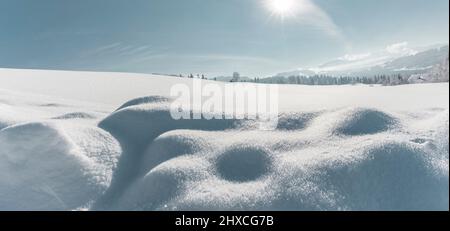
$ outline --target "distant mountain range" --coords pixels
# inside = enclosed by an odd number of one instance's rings
[[[378,52],[356,55],[348,55],[326,63],[316,68],[300,68],[296,70],[277,74],[275,77],[304,76],[325,75],[331,76],[368,77],[379,75],[388,75],[397,74],[408,75],[426,73],[449,57],[449,45],[438,45],[426,47],[411,49],[401,43]]]

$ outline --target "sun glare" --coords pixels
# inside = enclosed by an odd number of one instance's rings
[[[298,0],[267,0],[267,6],[270,11],[274,14],[284,18],[288,16],[292,16],[298,8]]]

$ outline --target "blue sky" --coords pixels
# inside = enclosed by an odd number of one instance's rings
[[[264,76],[301,67],[312,67],[338,57],[345,57],[380,50],[398,42],[413,47],[449,42],[449,0],[296,0],[296,10],[282,16],[274,12],[267,2],[272,0],[84,0],[71,1],[51,0],[0,0],[0,67],[133,72],[178,74],[203,73],[210,77],[220,75],[230,75],[234,70],[250,76]]]

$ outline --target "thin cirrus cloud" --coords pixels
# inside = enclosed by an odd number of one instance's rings
[[[88,60],[84,62],[76,61],[78,67],[85,68],[95,67],[110,71],[125,71],[154,72],[168,74],[207,73],[211,75],[218,75],[230,72],[230,75],[233,71],[254,72],[264,74],[269,74],[273,68],[284,67],[283,64],[273,59],[263,57],[219,54],[180,54],[174,53],[171,49],[159,47],[155,48],[148,44],[131,45],[125,42],[115,42],[88,50],[81,54],[84,58],[79,60]]]
[[[152,50],[150,45],[128,45],[124,43],[120,42],[116,42],[114,43],[113,43],[97,47],[84,53],[83,55],[87,57],[98,56],[116,55],[117,56],[131,56],[143,54],[147,53]]]
[[[201,72],[205,72],[211,75],[220,75],[224,73],[228,73],[230,74],[235,71],[240,71],[244,73],[250,73],[269,74],[273,69],[284,65],[273,59],[261,57],[249,56],[214,54],[202,54],[198,55],[196,54],[192,55],[188,54],[154,54],[131,60],[125,65],[136,68],[146,67],[150,68],[154,67],[154,70],[158,70],[166,73],[167,74],[179,74],[176,72],[191,72],[196,73]]]
[[[286,61],[283,63],[276,60],[276,58],[270,58],[264,55],[262,56],[256,54],[248,56],[232,52],[224,54],[216,51],[211,51],[174,53],[169,47],[156,47],[150,44],[143,43],[139,44],[122,41],[116,41],[108,44],[100,45],[93,49],[87,50],[81,53],[82,59],[87,61],[71,60],[82,68],[99,68],[107,70],[133,71],[144,72],[187,72],[204,71],[213,74],[213,73],[238,71],[262,74],[270,74],[278,69],[288,68],[295,65]],[[296,24],[307,30],[309,29],[314,30],[339,42],[348,47],[348,43],[340,28],[336,24],[332,18],[319,6],[312,0],[280,0],[283,1],[291,1],[295,2],[294,9],[283,21]],[[279,1],[277,0],[262,0],[265,1]]]
[[[147,44],[134,44],[126,42],[113,42],[103,45],[99,45],[82,49],[75,55],[74,55],[69,58],[65,59],[64,63],[60,64],[60,67],[77,70],[96,70],[113,71],[118,68],[125,68],[126,71],[133,71],[132,69],[128,70],[126,69],[126,65],[132,61],[145,60],[150,56],[157,54],[163,49],[161,48],[157,49]]]

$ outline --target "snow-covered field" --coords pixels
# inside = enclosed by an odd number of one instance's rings
[[[169,114],[170,88],[177,83],[191,84],[192,80],[137,74],[48,71],[0,69],[0,210],[449,210],[449,83],[394,86],[310,86],[280,85],[280,117],[275,131],[263,131],[248,125],[253,121],[223,120],[173,120]]]

